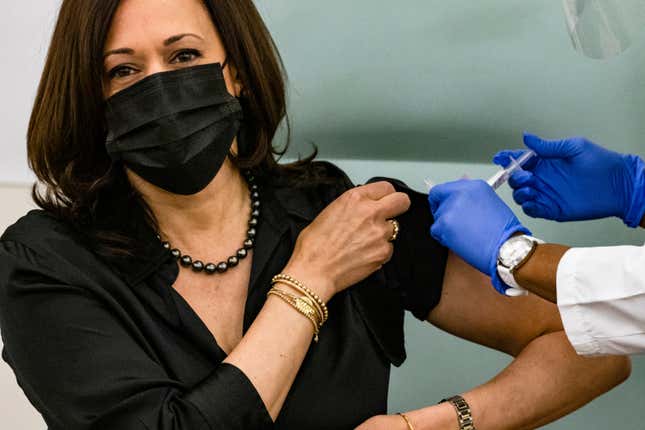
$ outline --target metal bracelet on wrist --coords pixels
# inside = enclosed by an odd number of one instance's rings
[[[466,401],[462,396],[457,395],[450,398],[444,399],[439,403],[443,403],[448,402],[452,404],[456,411],[458,419],[459,426],[459,430],[476,430],[472,416],[472,413],[470,407]]]

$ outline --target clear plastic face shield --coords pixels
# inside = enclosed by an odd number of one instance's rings
[[[645,0],[562,0],[564,8],[567,26],[575,49],[588,57],[596,59],[606,59],[617,55],[625,51],[632,43],[634,39],[640,35],[645,28]]]

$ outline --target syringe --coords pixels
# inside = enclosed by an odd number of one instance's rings
[[[507,168],[503,168],[492,176],[487,182],[492,188],[496,190],[502,185],[507,182],[511,175],[517,170],[522,168],[532,157],[536,156],[535,152],[531,150],[524,152],[516,161],[513,157],[509,157],[511,162]]]
[[[502,185],[507,182],[511,175],[517,170],[522,168],[532,157],[536,156],[535,152],[531,150],[526,150],[516,161],[513,157],[509,157],[511,162],[507,168],[503,168],[486,181],[495,191]],[[429,179],[425,179],[425,183],[427,187],[428,193],[435,186],[434,182]],[[467,177],[463,178],[467,180]]]

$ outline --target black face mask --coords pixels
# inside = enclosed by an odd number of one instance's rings
[[[175,194],[190,195],[203,190],[216,176],[229,152],[242,120],[242,109],[238,100],[228,93],[220,63],[215,63],[155,74],[116,94],[107,100],[106,115],[108,134],[106,145],[108,153],[113,160],[122,160],[126,166],[150,183]]]

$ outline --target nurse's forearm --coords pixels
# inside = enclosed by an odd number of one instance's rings
[[[538,246],[534,253],[526,263],[515,272],[515,278],[519,285],[533,293],[555,304],[557,299],[556,285],[558,266],[563,256],[570,248],[562,245],[552,244],[543,244]]]
[[[513,430],[538,428],[563,416],[582,406],[626,379],[630,371],[629,359],[625,357],[610,357],[588,358],[578,356],[572,348],[563,332],[554,332],[540,337],[531,342],[509,366],[491,381],[463,395],[470,405],[473,415],[475,427],[479,430]],[[405,413],[417,430],[457,430],[456,413],[450,405],[443,404]]]

